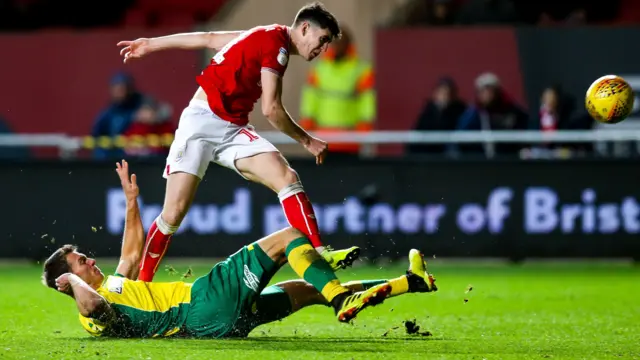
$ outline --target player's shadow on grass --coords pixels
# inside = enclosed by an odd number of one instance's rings
[[[424,341],[447,340],[442,338],[420,336],[380,337],[334,337],[330,338],[296,337],[265,337],[225,339],[165,338],[149,339],[141,340],[150,345],[157,341],[170,341],[184,350],[192,349],[200,351],[204,349],[213,351],[220,350],[260,350],[299,351],[303,342],[305,351],[330,352],[360,352],[373,353],[381,351],[379,347],[371,345],[380,344],[406,343],[408,341]],[[94,338],[74,338],[68,338],[68,340],[84,340],[100,342],[123,341],[142,341],[138,339]],[[415,348],[415,352],[423,352],[421,348]]]
[[[323,337],[319,338],[299,336],[295,337],[271,337],[267,336],[256,337],[241,339],[230,339],[233,341],[241,341],[272,342],[292,342],[301,340],[305,342],[317,342],[321,343],[328,342],[332,344],[339,343],[360,343],[364,342],[373,343],[381,343],[413,341],[427,341],[448,340],[443,338],[438,338],[430,336],[412,336],[408,335],[400,336],[390,336],[386,337],[373,335],[369,337],[329,337],[331,338]]]
[[[371,346],[377,344],[390,344],[398,342],[404,343],[408,340],[411,341],[416,340],[429,341],[427,337],[387,338],[369,338],[365,337],[357,338],[320,338],[294,337],[288,338],[278,337],[271,338],[266,337],[262,338],[214,340],[208,341],[198,341],[194,342],[199,350],[205,349],[216,350],[257,350],[299,351],[303,343],[305,351],[324,352],[334,353],[347,352],[377,353],[381,352],[383,348],[376,346]],[[415,352],[426,352],[428,349],[416,348]],[[181,346],[188,346],[186,342],[182,342]]]

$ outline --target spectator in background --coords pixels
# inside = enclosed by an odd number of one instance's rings
[[[547,88],[542,92],[539,114],[539,126],[541,131],[546,132],[568,129],[570,125],[571,117],[575,107],[575,103],[571,97],[563,91],[561,87],[556,85]]]
[[[134,114],[142,104],[143,96],[136,89],[133,80],[128,74],[122,73],[118,73],[111,79],[110,86],[110,103],[99,115],[94,125],[92,132],[92,136],[97,137],[115,137],[124,133],[131,123]],[[94,153],[95,157],[100,159],[117,157],[118,158],[122,157],[123,153],[122,149],[103,149],[97,148]]]
[[[140,107],[135,113],[133,121],[123,135],[136,142],[137,145],[127,147],[125,151],[127,155],[139,157],[166,157],[168,154],[168,147],[161,146],[161,137],[167,135],[173,136],[175,130],[175,126],[170,120],[170,110],[168,105],[160,104],[154,99],[150,97],[146,97],[143,101]]]
[[[456,84],[452,78],[445,77],[440,79],[435,88],[432,96],[425,104],[415,124],[414,129],[421,131],[450,131],[455,130],[459,119],[466,109],[466,104],[459,98]],[[408,147],[408,152],[414,154],[423,153],[443,153],[446,149],[446,145],[442,144],[413,144]]]
[[[560,86],[556,85],[547,88],[542,92],[539,111],[539,122],[536,124],[542,132],[554,132],[558,130],[564,130],[569,129],[573,110],[574,104],[569,95],[565,94]],[[534,149],[554,149],[568,147],[566,145],[558,143],[543,143],[534,145]]]
[[[558,86],[553,86],[548,88],[543,92],[540,116],[540,126],[542,131],[567,130],[589,130],[593,129],[595,123],[593,119],[586,111],[583,107],[581,111],[577,111],[575,98]],[[563,144],[559,143],[555,147],[560,147],[576,151],[589,152],[593,150],[593,144],[588,142],[582,143],[577,143],[576,142]]]
[[[459,119],[457,130],[482,130],[489,131],[512,130],[526,130],[529,126],[528,116],[508,95],[503,88],[498,77],[492,73],[483,73],[476,79],[475,83],[477,94],[475,105],[468,108]],[[491,157],[496,153],[517,153],[522,146],[519,144],[502,143],[498,144],[468,145],[460,146],[460,150],[467,151],[484,151],[487,156]]]
[[[509,0],[470,0],[462,6],[458,16],[458,23],[465,25],[495,25],[514,24],[518,22],[518,16],[513,3]]]
[[[573,117],[576,106],[575,99],[558,85],[546,87],[541,95],[538,120],[536,124],[537,128],[543,132],[554,132],[560,130],[583,130],[590,129],[592,125],[592,121],[585,122],[585,117],[581,115]],[[533,158],[565,156],[569,155],[569,152],[563,150],[574,150],[589,151],[592,146],[588,143],[560,143],[555,142],[549,143],[533,144],[532,148],[521,153],[523,158]],[[590,119],[590,115],[586,116]]]
[[[301,126],[308,130],[319,132],[372,131],[376,108],[374,84],[374,74],[371,64],[359,58],[356,53],[351,34],[347,28],[342,25],[342,37],[332,42],[329,49],[321,60],[315,63],[309,73],[307,82],[303,89],[301,101]],[[331,144],[331,152],[349,156],[358,155],[360,148],[359,144]]]

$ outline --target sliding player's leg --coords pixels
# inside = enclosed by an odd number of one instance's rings
[[[391,290],[391,286],[387,282],[366,290],[354,293],[340,283],[329,264],[313,247],[307,238],[295,228],[288,228],[271,235],[255,243],[278,264],[288,262],[296,274],[314,287],[334,309],[339,321],[347,322],[367,307],[379,304],[386,298]]]
[[[263,290],[252,309],[252,329],[263,324],[282,319],[305,307],[316,305],[330,306],[325,297],[311,284],[302,280],[292,280],[279,283],[268,287]],[[434,277],[428,273],[425,260],[419,250],[412,250],[409,254],[409,267],[405,274],[394,279],[368,280],[359,280],[343,283],[343,286],[354,292],[364,291],[386,283],[391,286],[390,298],[408,293],[420,293],[437,291]]]
[[[406,293],[411,293],[434,292],[438,290],[436,285],[434,276],[428,272],[427,263],[423,255],[419,250],[411,249],[408,256],[409,265],[405,275],[389,280],[360,280],[344,283],[345,286],[355,291],[362,291],[378,285],[383,281],[388,282],[392,288],[389,297],[397,296]]]
[[[343,321],[350,319],[367,306],[381,302],[389,293],[392,287],[386,282],[364,291],[354,293],[339,283],[328,264],[313,248],[309,242],[300,232],[293,228],[287,228],[268,236],[242,248],[222,262],[214,266],[211,271],[194,282],[191,294],[191,306],[186,320],[185,331],[196,337],[232,337],[245,336],[258,324],[255,319],[257,301],[272,278],[279,268],[288,262],[297,273],[314,287],[316,292],[321,294],[327,303],[331,304],[340,316],[340,310],[355,308],[347,313],[350,317],[338,317]],[[355,307],[352,298],[364,299],[364,306]],[[283,316],[279,307],[273,310]]]
[[[253,144],[244,145],[239,151],[246,151],[245,153],[237,154],[233,157],[234,161],[232,165],[245,178],[264,185],[277,193],[287,220],[291,226],[303,233],[310,241],[313,247],[324,257],[334,270],[341,269],[351,266],[358,257],[360,252],[358,247],[335,251],[323,245],[313,207],[296,172],[290,167],[288,163],[272,144],[259,137]],[[260,138],[264,141],[262,149],[258,143]]]
[[[217,265],[206,275],[195,280],[192,290],[192,304],[186,324],[186,331],[197,337],[233,337],[244,336],[254,327],[252,317],[257,299],[280,267],[288,262],[302,276],[320,289],[330,303],[333,299],[347,299],[351,294],[348,289],[341,286],[329,266],[312,247],[299,231],[293,228],[288,228],[272,234],[244,247]],[[306,247],[295,246],[295,254],[290,256],[291,246],[300,237],[306,243]],[[301,253],[301,248],[306,253]]]
[[[213,267],[209,273],[197,279],[193,284],[191,295],[191,307],[187,316],[185,327],[187,333],[197,337],[236,337],[245,335],[245,324],[252,305],[280,267],[287,262],[277,257],[272,258],[255,242],[244,247]]]

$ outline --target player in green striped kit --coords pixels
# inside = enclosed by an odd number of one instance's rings
[[[124,161],[116,166],[128,201],[126,223],[121,258],[115,274],[105,277],[92,259],[79,252],[73,245],[66,245],[59,249],[45,262],[43,280],[46,285],[75,298],[83,327],[92,335],[115,337],[153,337],[184,336],[218,338],[246,336],[257,326],[283,318],[304,307],[319,304],[332,307],[339,321],[348,322],[366,307],[380,303],[389,297],[411,292],[436,292],[435,279],[426,271],[426,264],[420,251],[412,250],[409,255],[410,266],[406,274],[394,279],[340,283],[330,266],[311,245],[308,239],[294,228],[284,229],[244,247],[224,261],[214,266],[209,273],[197,279],[193,284],[182,282],[145,282],[136,280],[145,239],[137,202],[138,190],[135,175],[129,177],[128,164]],[[303,280],[292,280],[267,287],[273,275],[287,262]]]

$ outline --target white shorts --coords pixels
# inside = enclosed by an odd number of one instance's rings
[[[182,113],[167,159],[163,177],[167,179],[170,173],[183,172],[195,175],[202,179],[205,174],[210,162],[214,162],[237,172],[242,176],[235,166],[235,160],[248,157],[267,152],[278,152],[277,148],[267,140],[258,135],[251,125],[240,126],[221,119],[211,111],[207,102],[203,100],[192,99]]]

